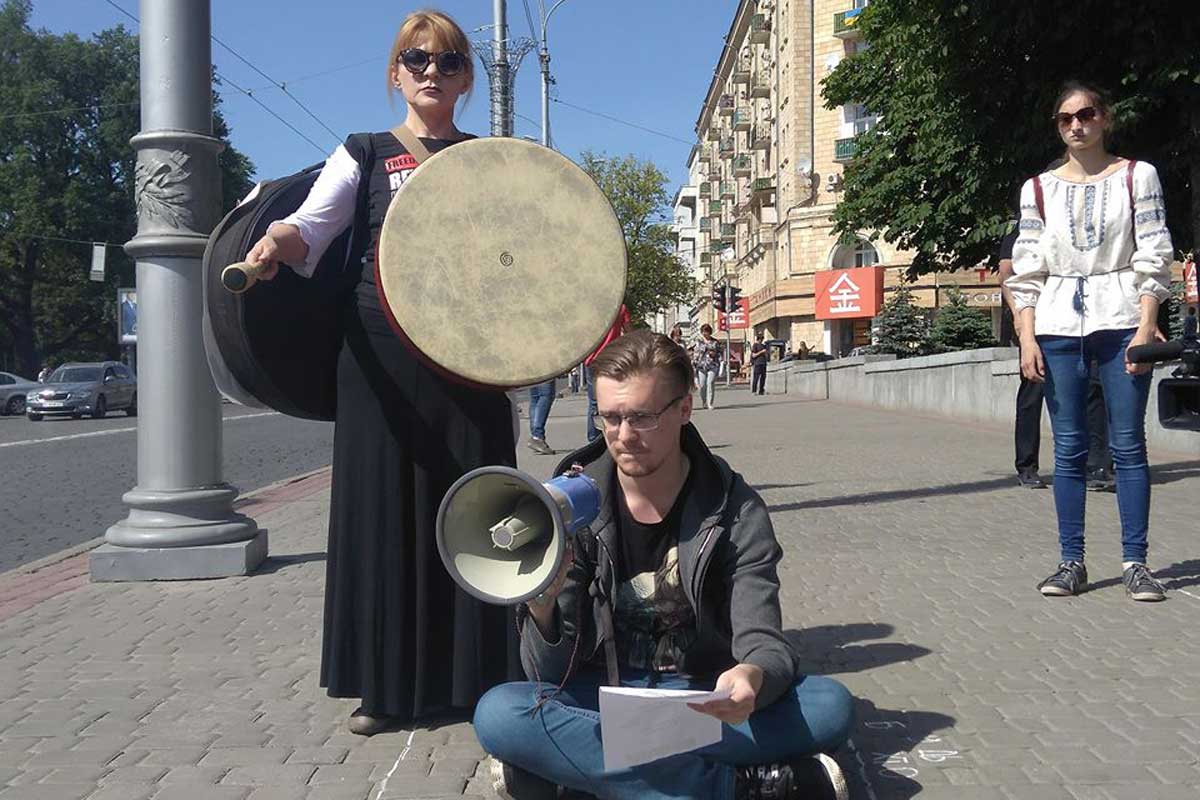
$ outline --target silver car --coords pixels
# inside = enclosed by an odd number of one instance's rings
[[[24,413],[27,395],[42,388],[42,384],[27,379],[10,373],[0,372],[0,415],[16,415]]]
[[[136,377],[128,367],[118,362],[107,362],[65,364],[56,369],[38,391],[29,393],[26,398],[26,413],[29,420],[37,421],[48,415],[69,415],[77,419],[86,414],[98,419],[103,417],[111,410],[123,409],[129,417],[137,414],[137,390]]]

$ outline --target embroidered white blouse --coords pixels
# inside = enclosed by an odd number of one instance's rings
[[[310,277],[331,242],[352,224],[354,217],[360,173],[359,164],[344,146],[340,145],[329,158],[300,207],[288,216],[271,224],[288,224],[296,226],[302,239],[309,248],[304,264],[293,266],[293,270],[304,277]]]
[[[1078,184],[1044,172],[1040,177],[1043,190],[1045,221],[1037,208],[1033,179],[1026,181],[1022,188],[1019,233],[1013,252],[1014,275],[1006,281],[1018,309],[1035,306],[1035,334],[1044,335],[1085,336],[1097,330],[1136,328],[1140,322],[1140,296],[1151,295],[1163,301],[1169,297],[1170,269],[1174,251],[1166,225],[1163,193],[1156,169],[1149,163],[1139,161],[1134,165],[1132,210],[1127,185],[1127,167],[1122,167],[1100,180]]]

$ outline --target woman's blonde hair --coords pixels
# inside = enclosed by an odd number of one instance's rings
[[[462,28],[448,15],[441,11],[430,9],[422,9],[410,13],[403,21],[396,35],[390,52],[387,69],[387,86],[390,103],[394,98],[394,75],[396,70],[404,68],[399,62],[401,52],[428,35],[430,46],[440,51],[452,50],[465,56],[466,65],[465,70],[468,83],[464,98],[469,98],[473,86],[475,74],[471,44]]]

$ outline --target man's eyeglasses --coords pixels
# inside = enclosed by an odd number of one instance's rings
[[[1091,122],[1097,117],[1098,113],[1097,109],[1092,106],[1087,106],[1073,113],[1061,112],[1056,113],[1053,118],[1059,127],[1066,127],[1071,125],[1073,119],[1077,119],[1080,123],[1085,124]]]
[[[450,77],[456,75],[464,70],[468,63],[467,58],[464,54],[454,51],[444,51],[436,53],[430,53],[418,48],[408,48],[400,52],[400,63],[410,72],[416,74],[423,74],[431,61],[436,64],[438,72],[444,76]]]
[[[637,412],[625,415],[612,413],[601,413],[597,415],[602,421],[608,431],[614,432],[619,429],[623,421],[629,425],[632,430],[639,431],[649,431],[656,430],[659,426],[660,418],[666,411],[686,397],[686,393],[675,398],[660,410],[656,412]]]

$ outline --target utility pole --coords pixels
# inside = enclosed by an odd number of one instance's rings
[[[124,248],[136,261],[138,300],[138,364],[137,485],[122,498],[130,514],[105,532],[106,543],[89,554],[92,580],[113,581],[216,578],[250,573],[267,556],[267,536],[252,520],[232,510],[237,491],[222,480],[222,413],[205,354],[202,333],[203,256],[209,234],[219,219],[221,190],[218,157],[223,145],[212,133],[211,14],[209,0],[140,0],[140,64],[141,133],[135,136],[138,226],[136,236]]]
[[[550,17],[566,0],[557,0],[547,13],[544,0],[539,0],[539,9],[541,13],[541,31],[539,57],[541,68],[541,107],[542,143],[545,147],[550,147],[549,96],[549,88],[553,80],[550,74],[550,57],[547,39],[547,29]]]
[[[725,356],[725,367],[726,383],[727,389],[731,384],[731,333],[732,311],[732,284],[727,275],[724,293],[725,291],[725,322],[726,341]]]
[[[492,57],[492,69],[488,72],[494,72],[495,79],[492,85],[492,107],[491,136],[512,137],[511,92],[510,70],[508,58],[508,36],[506,16],[506,0],[493,0],[494,18]]]

